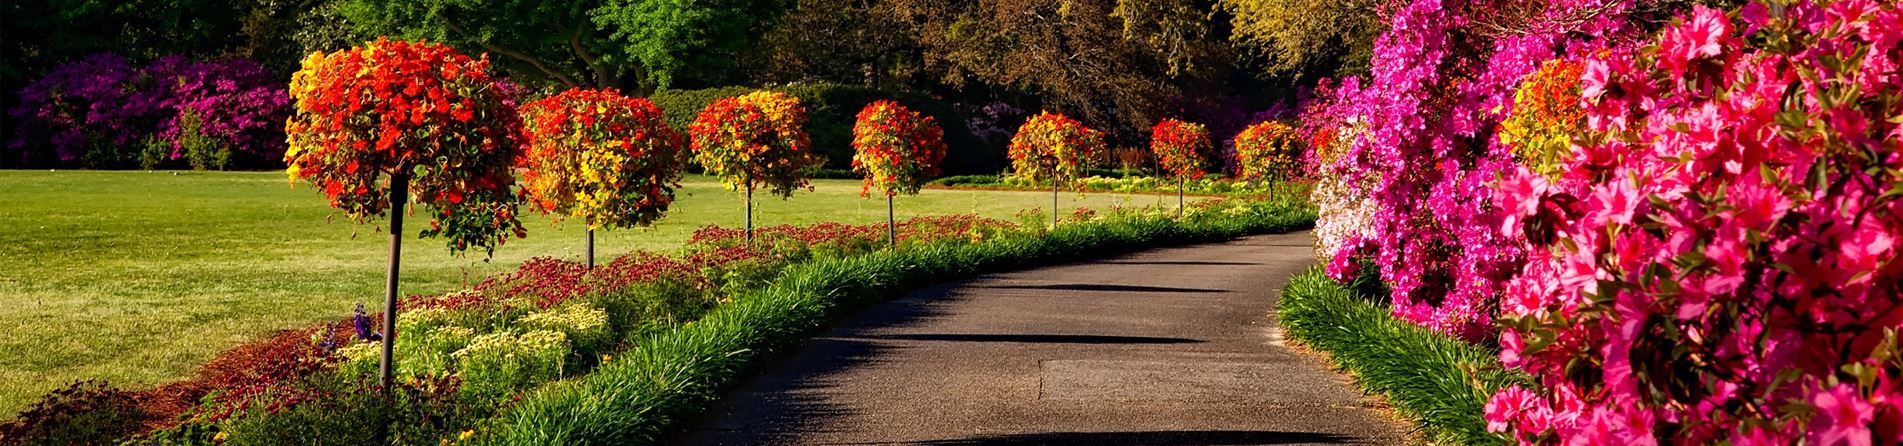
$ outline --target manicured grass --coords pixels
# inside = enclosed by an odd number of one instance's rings
[[[219,351],[279,330],[342,317],[359,301],[374,307],[381,299],[388,237],[378,230],[384,223],[357,225],[330,209],[320,193],[304,183],[292,188],[281,173],[115,172],[87,171],[0,171],[0,344],[0,413],[11,414],[47,391],[76,379],[99,378],[134,389],[182,378]],[[583,251],[581,226],[532,215],[525,219],[531,237],[508,242],[486,263],[479,253],[452,258],[439,241],[413,238],[426,223],[416,216],[404,245],[404,294],[436,293],[459,289],[539,255],[579,259]],[[702,225],[737,227],[743,223],[741,199],[708,177],[689,177],[674,210],[654,228],[598,233],[598,259],[639,249],[670,252]],[[756,202],[757,225],[827,222],[866,223],[884,221],[883,200],[859,198],[857,181],[820,180],[814,192],[799,192],[791,200],[761,199]],[[970,213],[1009,220],[1021,210],[1049,206],[1049,195],[1042,193],[934,190],[898,200],[898,218],[929,214]],[[1061,196],[1065,208],[1155,204],[1158,197],[1067,193]]]
[[[1336,283],[1316,268],[1294,276],[1283,292],[1278,308],[1279,318],[1290,339],[1328,353],[1330,360],[1353,375],[1358,386],[1385,397],[1398,412],[1416,422],[1433,438],[1444,444],[1481,445],[1507,444],[1504,438],[1487,433],[1481,411],[1493,392],[1510,384],[1531,382],[1526,374],[1502,368],[1493,349],[1451,338],[1392,317],[1386,305],[1356,291],[1367,287],[1349,287]]]

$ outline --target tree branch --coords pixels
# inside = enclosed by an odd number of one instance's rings
[[[597,58],[592,55],[581,43],[580,39],[584,27],[578,26],[571,32],[569,41],[571,48],[577,56],[594,74],[596,87],[601,88],[611,87],[611,80],[607,68],[599,63]]]
[[[516,50],[497,45],[484,41],[479,44],[487,51],[504,55],[527,63],[547,75],[556,79],[571,88],[581,86],[572,77],[551,68],[542,60],[532,55]],[[458,34],[469,35],[467,31],[450,20],[444,20],[445,25],[449,30]]]

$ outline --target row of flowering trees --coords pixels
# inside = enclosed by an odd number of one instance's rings
[[[389,213],[390,259],[382,330],[383,358],[380,373],[387,387],[390,378],[400,251],[406,204],[413,201],[428,208],[429,226],[421,235],[445,238],[452,253],[480,247],[487,254],[512,237],[526,236],[517,211],[524,202],[545,213],[582,219],[588,229],[588,263],[593,266],[593,233],[597,228],[646,226],[660,219],[672,203],[690,147],[696,161],[731,187],[748,191],[748,237],[751,238],[751,191],[762,187],[785,198],[804,185],[818,162],[802,129],[806,112],[795,97],[769,91],[718,100],[700,113],[686,138],[664,124],[660,109],[644,98],[628,98],[609,90],[571,90],[519,106],[507,85],[491,77],[487,57],[471,58],[441,44],[380,39],[357,48],[308,56],[289,85],[294,110],[285,125],[287,175],[313,183],[335,206],[359,223]],[[934,174],[945,153],[942,132],[932,120],[887,100],[866,108],[855,131],[859,153],[854,163],[867,173],[866,184],[888,194],[913,193]],[[520,187],[514,172],[523,169]]]
[[[1731,11],[1636,1],[1511,3],[1486,1],[1418,0],[1397,4],[1377,45],[1371,80],[1347,82],[1316,110],[1311,140],[1326,142],[1322,174],[1337,189],[1317,188],[1329,272],[1345,280],[1366,264],[1392,288],[1395,315],[1468,340],[1499,343],[1501,363],[1531,373],[1534,384],[1501,389],[1486,407],[1487,429],[1523,444],[1894,444],[1903,441],[1903,350],[1896,337],[1903,324],[1903,268],[1896,245],[1903,226],[1903,12],[1896,3],[1864,0],[1755,1]]]

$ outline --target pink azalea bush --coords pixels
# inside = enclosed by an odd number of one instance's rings
[[[1503,213],[1492,201],[1491,183],[1515,168],[1513,152],[1491,135],[1511,109],[1516,85],[1543,62],[1562,55],[1592,52],[1634,31],[1627,28],[1635,8],[1631,1],[1577,0],[1514,2],[1499,0],[1412,0],[1385,6],[1389,28],[1376,40],[1370,80],[1346,79],[1316,114],[1355,129],[1353,141],[1323,169],[1354,190],[1330,191],[1331,195],[1368,197],[1367,211],[1337,212],[1324,202],[1320,227],[1343,227],[1335,218],[1366,218],[1360,233],[1332,244],[1330,273],[1343,280],[1354,274],[1358,260],[1367,260],[1392,289],[1395,316],[1468,340],[1490,338],[1498,296],[1526,258],[1524,242],[1498,232]]]
[[[1903,262],[1898,262],[1898,241],[1903,232],[1903,89],[1903,13],[1894,2],[1841,0],[1752,3],[1731,14],[1699,7],[1667,28],[1650,45],[1588,54],[1581,86],[1587,125],[1557,180],[1518,168],[1502,176],[1495,199],[1507,214],[1493,229],[1496,236],[1531,242],[1524,268],[1502,289],[1500,359],[1537,377],[1537,388],[1512,387],[1499,391],[1485,407],[1487,428],[1526,444],[1601,444],[1866,445],[1903,443],[1903,352],[1896,334],[1903,325]]]

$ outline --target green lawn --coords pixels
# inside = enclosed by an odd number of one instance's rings
[[[141,388],[181,378],[219,351],[278,330],[343,317],[358,301],[374,307],[381,299],[387,240],[375,225],[356,225],[327,206],[320,193],[305,183],[292,188],[282,173],[113,172],[93,171],[0,171],[0,419],[6,418],[48,390],[76,379],[101,378],[122,386]],[[537,255],[579,259],[584,249],[580,225],[527,217],[530,237],[508,242],[486,263],[478,253],[455,258],[437,240],[405,240],[403,293],[437,293],[464,287]],[[740,226],[743,221],[741,198],[707,177],[689,177],[672,212],[655,227],[598,234],[599,255],[605,258],[634,250],[672,250],[702,225]],[[859,197],[857,181],[821,180],[815,192],[802,191],[789,200],[763,199],[756,204],[756,223],[763,225],[832,221],[866,223],[884,221],[884,202]],[[1049,208],[1049,194],[1031,192],[929,190],[918,196],[898,199],[899,218],[923,214],[971,213],[1006,219],[1027,208]],[[1162,197],[1062,194],[1064,208],[1159,204]],[[412,227],[427,225],[418,216]]]

